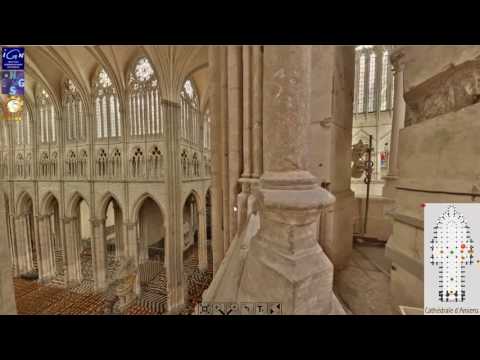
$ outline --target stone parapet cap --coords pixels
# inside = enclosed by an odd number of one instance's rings
[[[419,219],[410,215],[404,214],[395,209],[395,210],[390,211],[386,212],[386,215],[390,216],[396,221],[416,228],[422,230],[424,229],[424,223],[423,219]]]

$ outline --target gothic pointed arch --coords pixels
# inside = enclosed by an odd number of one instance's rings
[[[93,94],[95,126],[95,136],[97,140],[121,138],[123,132],[118,90],[112,81],[108,72],[101,66],[97,71],[94,77],[92,86],[93,90]]]
[[[147,56],[144,55],[137,58],[130,67],[127,76],[127,107],[129,116],[130,132],[130,137],[147,137],[164,135],[164,121],[161,109],[161,102],[159,80],[150,60]]]

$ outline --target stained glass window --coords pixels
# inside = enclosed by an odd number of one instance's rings
[[[95,111],[97,127],[97,138],[115,138],[121,136],[121,123],[120,112],[118,106],[118,97],[117,92],[107,72],[102,68],[99,72],[94,85],[96,94],[95,103]]]
[[[147,57],[141,57],[134,65],[132,70],[129,75],[128,98],[128,102],[130,118],[130,136],[157,136],[163,134],[163,121],[159,107],[159,84],[152,66]]]

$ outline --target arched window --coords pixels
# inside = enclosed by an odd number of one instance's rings
[[[96,164],[97,172],[97,177],[106,177],[107,173],[107,168],[108,158],[107,154],[104,149],[100,149],[98,153]]]
[[[149,155],[148,166],[148,174],[149,178],[159,178],[163,176],[163,158],[162,154],[156,145],[151,150]]]
[[[189,171],[188,156],[186,150],[183,150],[181,154],[181,163],[183,176],[185,177],[189,176]]]
[[[39,116],[40,124],[40,143],[44,144],[55,143],[56,141],[56,133],[57,135],[55,112],[54,107],[49,94],[47,93],[45,89],[43,89],[37,93],[37,100]]]
[[[184,84],[181,93],[181,137],[188,141],[196,144],[200,144],[199,133],[200,135],[200,124],[199,103],[199,99],[195,84],[192,79],[187,79]]]
[[[164,125],[160,105],[159,84],[152,66],[150,62],[146,57],[141,57],[135,64],[129,74],[128,87],[128,103],[130,119],[130,136],[163,135]]]
[[[121,123],[118,94],[107,72],[102,68],[99,72],[94,83],[95,103],[96,135],[97,139],[112,138],[118,138],[122,135]]]
[[[16,177],[21,178],[25,177],[24,176],[24,159],[22,154],[20,152],[17,156],[16,161]]]
[[[33,173],[32,172],[32,168],[33,164],[32,163],[32,155],[31,153],[27,153],[26,159],[25,162],[25,176],[28,177],[32,177]]]
[[[365,65],[366,59],[365,54],[361,54],[360,56],[358,69],[359,69],[358,81],[357,92],[357,112],[361,114],[364,110],[364,100],[365,78]]]
[[[195,176],[200,176],[200,166],[199,161],[197,155],[197,153],[194,153],[193,156],[192,160],[193,174]]]
[[[85,113],[79,92],[74,84],[71,80],[66,80],[64,84],[63,109],[65,121],[66,141],[82,141],[86,140],[86,124]]]
[[[77,176],[77,170],[76,172],[77,166],[77,157],[74,151],[69,151],[67,155],[66,161],[65,173],[66,171],[66,176],[73,177]]]
[[[375,90],[376,86],[375,82],[376,76],[376,54],[372,52],[370,55],[369,64],[369,71],[368,104],[368,112],[373,112],[375,109],[376,102],[375,95]]]
[[[48,153],[44,152],[43,152],[40,157],[40,172],[40,176],[43,177],[47,177],[49,176],[49,172],[50,166]]]
[[[79,176],[82,177],[86,177],[87,171],[87,164],[88,156],[86,151],[84,150],[83,149],[80,153],[79,164]]]
[[[121,153],[119,149],[115,148],[112,153],[110,164],[110,172],[112,177],[117,177],[115,178],[121,177],[121,172],[122,162]]]
[[[52,177],[56,177],[57,176],[58,162],[58,157],[57,152],[53,152],[51,156],[50,169],[50,174]]]
[[[389,56],[389,52],[386,50],[384,50],[382,60],[382,69],[381,86],[380,101],[381,99],[380,110],[383,111],[387,110],[387,94],[388,78]]]
[[[143,150],[138,147],[133,150],[133,154],[131,160],[130,159],[131,164],[130,166],[131,170],[131,174],[132,178],[139,178],[144,176],[144,157]]]
[[[15,135],[17,145],[31,145],[31,128],[32,130],[31,121],[31,117],[27,107],[25,107],[23,112],[21,121],[16,122]]]

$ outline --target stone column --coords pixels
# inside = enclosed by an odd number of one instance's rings
[[[18,253],[18,262],[19,274],[23,274],[28,272],[27,257],[27,250],[26,237],[27,237],[24,218],[24,215],[20,215],[15,217],[15,222],[16,238]]]
[[[18,252],[16,243],[14,230],[15,216],[11,214],[10,214],[8,220],[10,225],[9,228],[9,232],[7,235],[10,241],[11,245],[12,258],[13,272],[13,277],[17,277],[19,273],[18,264]]]
[[[392,124],[389,160],[389,168],[388,175],[384,177],[386,183],[384,189],[384,196],[393,199],[395,192],[395,184],[398,179],[398,148],[399,132],[404,126],[406,105],[403,96],[404,95],[403,82],[404,65],[402,61],[403,53],[399,52],[391,54],[391,61],[393,66],[394,76],[394,98]]]
[[[24,240],[26,244],[26,259],[27,271],[33,271],[34,267],[33,256],[32,235],[29,222],[29,214],[24,214],[21,221],[24,228],[25,239]]]
[[[251,81],[251,62],[252,46],[243,46],[243,79],[242,83],[243,89],[243,170],[242,177],[247,178],[251,177],[251,145],[252,117],[251,98],[252,94]]]
[[[307,171],[307,147],[309,120],[309,103],[311,46],[266,46],[264,54],[264,103],[263,122],[264,170],[258,195],[261,227],[259,233],[252,239],[240,284],[238,302],[282,302],[282,311],[287,314],[328,314],[333,311],[334,297],[332,289],[333,275],[333,267],[315,238],[315,231],[321,207],[334,201],[333,196],[317,185],[316,178]]]
[[[263,118],[262,114],[263,104],[263,89],[262,85],[263,73],[263,59],[262,46],[256,46],[258,45],[252,47],[252,113],[252,169],[252,177],[259,178],[263,172],[263,151],[262,126]]]
[[[225,72],[224,65],[226,48],[218,46],[209,46],[209,71],[210,81],[212,85],[211,96],[211,116],[212,120],[211,129],[211,147],[212,161],[211,176],[212,180],[211,195],[211,222],[213,266],[213,272],[216,273],[223,259],[225,251],[224,242],[224,235],[222,223],[223,206],[222,193],[222,168],[223,160],[221,124],[224,120],[221,113],[222,107],[222,91],[226,91],[222,87],[221,78],[222,80],[222,72]]]
[[[106,246],[105,223],[105,219],[91,219],[92,229],[91,233],[92,235],[92,264],[93,276],[95,284],[95,291],[101,291],[105,289],[107,285],[107,253]]]
[[[199,267],[200,271],[207,271],[208,267],[208,255],[206,231],[206,213],[205,200],[203,200],[201,207],[198,211],[199,220],[198,229],[198,247]]]
[[[164,107],[166,115],[167,160],[168,170],[166,179],[168,199],[168,207],[167,230],[165,238],[166,248],[165,254],[166,260],[166,269],[168,300],[167,304],[169,312],[174,313],[184,306],[185,299],[184,295],[183,256],[182,247],[183,249],[182,214],[183,208],[181,199],[180,152],[180,137],[178,124],[180,123],[180,108],[178,104],[169,101],[163,100],[161,105]]]
[[[50,244],[49,233],[47,229],[50,225],[49,224],[49,216],[38,216],[37,219],[39,226],[39,240],[40,248],[42,255],[39,264],[43,270],[41,275],[40,280],[44,281],[48,281],[55,276],[55,272],[54,263],[52,257],[52,253]]]
[[[45,242],[47,243],[48,249],[48,257],[52,273],[52,275],[54,278],[58,270],[57,267],[56,256],[56,252],[54,240],[52,234],[52,225],[53,215],[49,214],[50,215],[45,215],[44,219],[45,227]]]
[[[124,232],[126,235],[126,245],[127,245],[126,249],[127,255],[133,258],[136,266],[139,266],[139,261],[137,237],[137,223],[132,222],[130,223],[123,223],[124,228]]]
[[[78,218],[71,218],[65,217],[63,219],[65,230],[65,237],[66,235],[65,244],[66,262],[65,267],[67,274],[68,282],[69,282],[68,286],[79,283],[81,280],[81,271],[80,258],[78,248],[78,241],[77,237],[79,236],[78,231],[79,230],[76,225]]]

